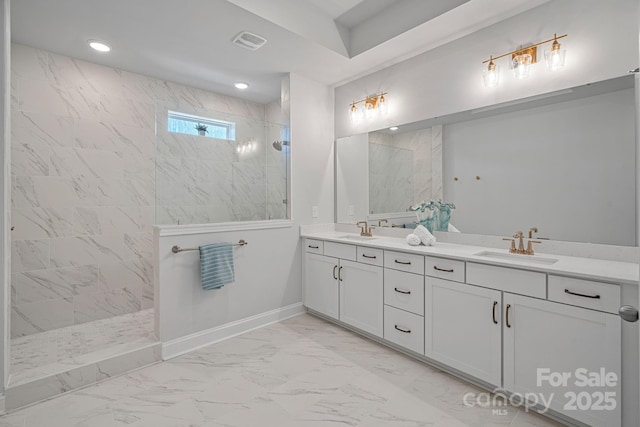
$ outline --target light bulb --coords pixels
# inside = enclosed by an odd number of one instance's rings
[[[554,71],[558,70],[564,67],[565,55],[566,51],[561,48],[561,44],[557,40],[557,36],[558,35],[554,34],[554,41],[550,48],[545,51],[545,59],[546,65],[548,70]]]
[[[529,54],[525,54],[521,53],[516,55],[513,59],[513,67],[516,79],[523,79],[529,76],[530,66],[532,62],[532,56]]]
[[[486,87],[493,87],[497,86],[499,79],[499,69],[497,65],[493,61],[491,56],[490,61],[487,68],[483,69],[483,75],[484,83]]]
[[[375,111],[374,107],[372,103],[365,102],[365,118],[366,116],[367,120],[371,120],[373,119],[375,115]]]
[[[384,96],[384,94],[381,94],[378,100],[377,108],[379,109],[379,114],[385,117],[388,113],[388,104]]]
[[[360,112],[356,106],[354,101],[351,106],[349,112],[350,118],[352,123],[357,124],[360,120]]]

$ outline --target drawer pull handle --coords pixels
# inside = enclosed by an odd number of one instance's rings
[[[438,271],[452,273],[454,272],[454,269],[443,269],[436,266],[433,267],[433,269]]]
[[[338,278],[336,275],[336,270],[338,266],[336,265],[334,265],[333,270],[333,277],[336,281]]]
[[[573,292],[567,289],[565,289],[564,292],[568,294],[582,297],[594,299],[600,299],[601,297],[601,296],[597,294],[595,295],[590,295]]]
[[[405,329],[401,329],[403,328],[398,327],[398,325],[394,325],[394,328],[399,331],[403,333],[411,333],[411,330]]]
[[[396,259],[395,262],[396,263],[404,265],[411,265],[411,262],[408,262],[400,261]]]
[[[496,308],[499,302],[495,301],[493,303],[492,313],[493,321],[494,324],[498,324],[498,321],[496,319]]]
[[[371,256],[364,254],[361,255],[365,258],[374,259],[378,258],[374,255],[375,256]]]
[[[343,280],[341,274],[342,268],[343,270],[343,266],[340,266],[338,270],[338,278],[341,283]]]
[[[399,290],[398,288],[394,288],[395,292],[397,292],[403,294],[411,294],[411,292],[409,291]]]
[[[315,249],[319,249],[319,246],[308,245],[309,248]]]
[[[510,304],[507,304],[506,309],[506,321],[505,323],[508,328],[511,328],[511,326],[509,322],[509,313],[511,306]]]

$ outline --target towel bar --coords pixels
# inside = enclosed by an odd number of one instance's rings
[[[181,248],[177,245],[172,246],[172,250],[173,254],[185,251],[196,251],[200,249],[198,248]],[[233,246],[243,246],[248,245],[248,242],[243,239],[240,239],[238,243],[234,244],[231,245]]]

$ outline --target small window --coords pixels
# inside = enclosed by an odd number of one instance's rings
[[[201,117],[172,111],[168,111],[168,131],[171,132],[193,135],[200,135],[213,138],[235,141],[235,123],[216,119]]]

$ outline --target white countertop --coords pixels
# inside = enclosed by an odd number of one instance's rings
[[[638,285],[640,268],[638,263],[633,263],[567,256],[540,253],[535,255],[516,255],[508,259],[501,259],[478,256],[477,254],[485,251],[489,252],[509,254],[508,249],[500,249],[448,243],[437,243],[433,246],[409,246],[404,238],[377,236],[364,240],[356,240],[343,237],[360,235],[336,231],[324,230],[321,231],[301,231],[301,237],[330,241],[360,246],[392,250],[432,256],[438,256],[493,265],[523,269],[561,275],[570,276],[613,283]],[[552,264],[534,264],[529,260],[536,258],[555,258],[559,261]]]

